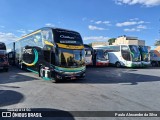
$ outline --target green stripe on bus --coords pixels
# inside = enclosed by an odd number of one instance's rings
[[[52,79],[45,77],[41,77],[45,80],[50,80]]]
[[[38,74],[38,72],[31,69],[27,68],[27,70],[32,72]]]

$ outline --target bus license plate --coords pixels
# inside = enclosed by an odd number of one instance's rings
[[[71,76],[72,81],[73,79],[77,79],[75,78],[77,77]]]

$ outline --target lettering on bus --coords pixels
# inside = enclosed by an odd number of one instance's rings
[[[23,48],[23,52],[28,54],[32,54],[32,49],[27,49]]]
[[[66,41],[62,40],[64,41],[60,41],[60,43],[76,43],[76,41]]]
[[[68,36],[62,35],[60,35],[60,38],[73,39],[74,39],[76,38]]]

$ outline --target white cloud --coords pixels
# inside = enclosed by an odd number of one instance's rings
[[[138,18],[134,18],[130,19],[130,21],[136,21],[140,19]]]
[[[127,26],[136,25],[147,23],[149,22],[141,21],[133,21],[136,19],[130,19],[130,21],[123,22],[119,23],[116,23],[116,26],[119,27]]]
[[[20,29],[16,31],[23,34],[26,34],[26,31],[24,29]]]
[[[28,30],[21,29],[17,30],[17,32],[22,34],[20,35],[23,36],[29,33],[33,32],[33,30]]]
[[[160,5],[160,0],[115,0],[116,4],[123,5],[121,4],[126,4],[131,5],[140,4],[148,7]]]
[[[127,28],[123,30],[126,32],[139,32],[140,30],[141,29],[131,28]]]
[[[140,29],[146,29],[148,28],[144,25],[138,25],[137,28]]]
[[[91,30],[108,30],[104,28],[91,25],[90,25],[87,27]]]
[[[55,25],[51,23],[46,23],[45,26],[50,27],[55,27]]]
[[[106,25],[110,24],[110,21],[96,21],[95,24],[106,24]]]
[[[135,21],[131,22],[133,21],[126,21],[128,22],[117,23],[116,25],[117,27],[121,27],[126,26],[135,25],[137,23]]]
[[[127,32],[139,32],[145,29],[147,29],[147,26],[143,25],[139,25],[134,28],[125,28],[124,31]]]
[[[15,41],[18,37],[14,34],[12,33],[6,33],[0,32],[0,41],[3,42],[7,43]]]
[[[109,37],[101,36],[92,36],[88,37],[84,37],[83,40],[87,40],[100,41],[108,41]]]

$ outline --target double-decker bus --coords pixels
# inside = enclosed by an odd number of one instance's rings
[[[84,44],[85,50],[85,61],[86,65],[93,65],[93,54],[94,52],[92,47],[86,44]]]
[[[93,64],[95,66],[108,66],[109,64],[108,52],[103,49],[96,47],[92,48],[94,49],[93,57],[94,55]]]
[[[150,49],[150,58],[151,64],[153,67],[157,67],[160,66],[160,46],[151,46]]]
[[[101,47],[101,48],[106,50],[109,54],[109,61],[111,65],[115,65],[117,67],[141,67],[141,59],[140,52],[138,48],[138,46],[134,45],[112,45],[108,46],[105,46]]]
[[[84,58],[85,56],[83,41],[80,34],[77,32],[69,30],[64,29],[56,28],[45,27],[38,30],[29,34],[24,36],[15,42],[15,64],[21,68],[24,69],[37,73],[41,77],[46,80],[54,80],[55,82],[59,80],[66,79],[75,79],[84,78],[85,76],[85,72],[86,68]]]
[[[141,57],[142,67],[146,67],[150,66],[150,61],[149,50],[148,46],[139,46],[140,54],[141,52]]]
[[[7,72],[9,68],[8,57],[7,59],[6,51],[6,47],[5,43],[1,42],[0,43],[0,69],[5,70]]]

